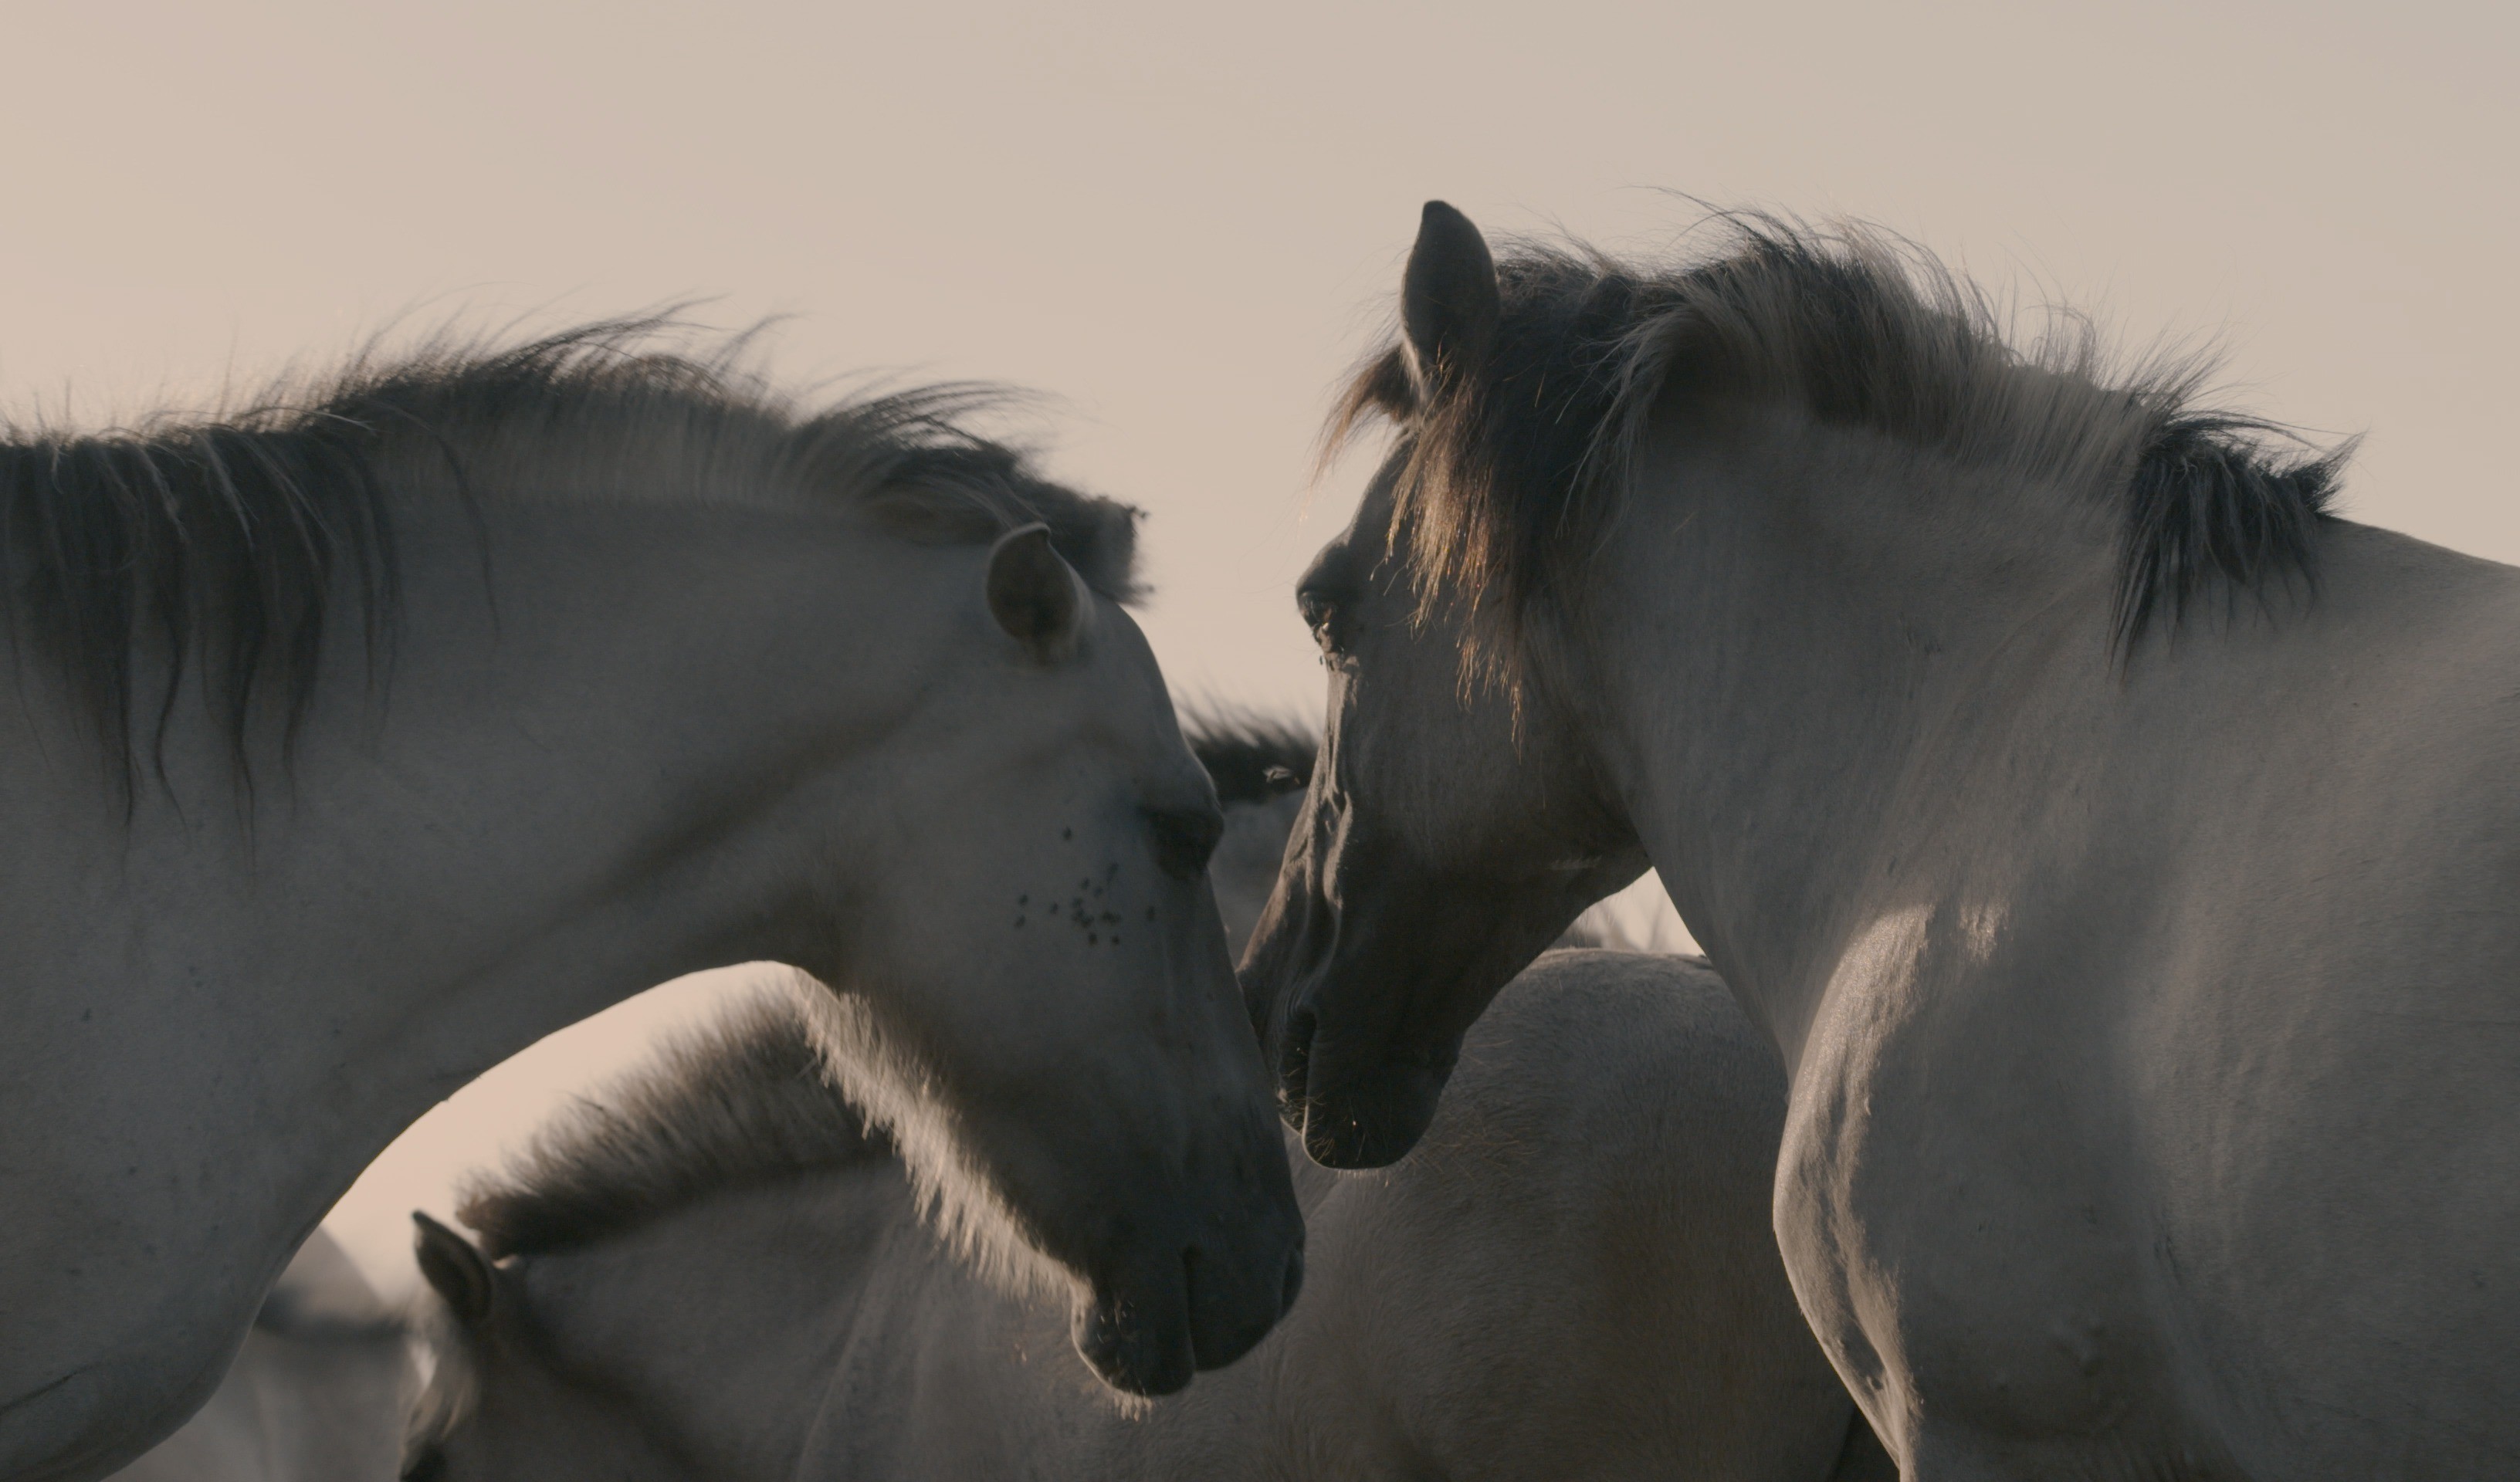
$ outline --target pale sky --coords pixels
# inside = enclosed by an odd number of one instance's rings
[[[95,4],[10,8],[11,85],[0,93],[0,403],[97,420],[203,399],[395,324],[558,322],[702,297],[701,318],[731,327],[782,312],[773,363],[797,382],[875,372],[1003,381],[1052,395],[1032,425],[1055,474],[1144,506],[1155,599],[1143,617],[1178,694],[1318,710],[1320,676],[1287,596],[1292,577],[1346,513],[1357,470],[1306,499],[1309,446],[1329,385],[1381,326],[1422,199],[1448,198],[1495,234],[1565,231],[1637,251],[1670,241],[1709,202],[1863,217],[1910,235],[1995,287],[2094,309],[2133,346],[2167,336],[2224,343],[2233,403],[2325,434],[2367,433],[2344,498],[2349,516],[2503,561],[2520,560],[2520,515],[2499,433],[2520,384],[2520,215],[2514,196],[2520,25],[2508,6],[2284,4],[1684,5],[851,5],[466,2],[423,6]],[[708,998],[701,983],[571,1031],[435,1114],[370,1174],[334,1222],[362,1266],[399,1286],[407,1208],[446,1209],[445,1184],[590,1072],[634,1057],[647,1024]]]

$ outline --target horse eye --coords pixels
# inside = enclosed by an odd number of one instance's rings
[[[1299,611],[1326,655],[1336,655],[1340,646],[1336,624],[1338,606],[1328,595],[1308,590],[1298,595]]]
[[[1205,810],[1151,810],[1148,815],[1159,865],[1168,874],[1185,880],[1196,878],[1205,868],[1223,832],[1223,822],[1214,812]]]

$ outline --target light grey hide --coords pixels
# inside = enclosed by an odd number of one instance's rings
[[[382,1304],[332,1239],[321,1229],[309,1237],[276,1283],[232,1368],[210,1399],[183,1427],[113,1477],[113,1482],[389,1482],[397,1473],[405,1411],[419,1390],[408,1333],[398,1315]]]
[[[212,1394],[290,1254],[379,1148],[449,1091],[549,1032],[671,976],[749,960],[791,963],[833,987],[866,1086],[959,1200],[1017,1214],[1028,1250],[1070,1293],[1078,1339],[1112,1382],[1157,1392],[1244,1351],[1282,1309],[1302,1238],[1263,1077],[1200,866],[1221,821],[1143,636],[1127,611],[1129,512],[1054,487],[946,420],[961,402],[935,391],[811,413],[721,363],[674,358],[630,329],[600,328],[519,350],[368,368],[246,426],[27,443],[0,438],[13,598],[0,671],[0,835],[11,840],[0,937],[0,1478],[35,1482],[101,1478],[166,1436]],[[242,549],[287,573],[314,509],[339,561],[278,586],[331,608],[285,768],[277,680],[231,730],[202,680],[298,653],[221,627],[271,584],[215,565]],[[172,591],[198,641],[152,745],[167,653],[103,620]],[[400,599],[388,668],[362,644],[357,556],[395,574]],[[131,680],[132,791],[76,681]],[[140,556],[85,561],[24,534],[40,513]],[[358,533],[390,516],[392,550]]]
[[[900,1164],[884,1157],[718,1192],[587,1246],[501,1262],[485,1328],[449,1345],[436,1383],[470,1396],[417,1449],[413,1476],[434,1482],[528,1476],[547,1482],[1087,1479],[1386,1479],[1395,1482],[1686,1477],[1727,1482],[1885,1478],[1893,1474],[1796,1311],[1767,1223],[1768,1190],[1784,1089],[1771,1054],[1704,965],[1690,959],[1575,950],[1548,955],[1504,994],[1473,1036],[1444,1111],[1413,1157],[1388,1170],[1341,1176],[1306,1164],[1299,1177],[1312,1252],[1304,1297],[1251,1356],[1134,1414],[1100,1388],[1068,1350],[1058,1309],[1009,1297],[976,1280],[923,1227]]]
[[[1332,656],[1330,719],[1298,845],[1243,969],[1317,1153],[1362,1163],[1402,1151],[1440,1084],[1447,1043],[1586,893],[1562,891],[1559,862],[1658,871],[1685,921],[1792,1068],[1775,1225],[1805,1312],[1912,1482],[2495,1478],[2520,1471],[2520,573],[2317,512],[2319,471],[2289,471],[2181,408],[2179,384],[2106,385],[2087,358],[2025,365],[1948,280],[1909,277],[1891,249],[1754,225],[1737,255],[1661,271],[1522,250],[1499,272],[1467,220],[1432,203],[1407,277],[1409,340],[1368,391],[1401,437],[1357,520],[1305,578],[1304,606]],[[1541,356],[1580,296],[1655,315],[1600,329],[1605,485],[1584,496],[1530,480],[1481,487],[1448,467],[1409,486],[1409,451],[1502,372],[1491,355]],[[1558,555],[1513,641],[1527,684],[1518,718],[1495,690],[1465,703],[1460,677],[1495,592],[1465,575],[1430,613],[1418,562],[1451,550],[1393,527],[1476,497],[1514,521],[1491,567],[1533,550]],[[1425,936],[1438,891],[1469,881],[1486,902],[1446,976],[1413,975],[1403,943]]]

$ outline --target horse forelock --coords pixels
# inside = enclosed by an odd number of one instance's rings
[[[429,1364],[428,1378],[404,1415],[403,1449],[406,1461],[428,1448],[440,1444],[478,1405],[484,1375],[479,1336],[458,1322],[435,1293],[424,1293],[407,1326],[419,1338]]]
[[[494,497],[849,503],[912,538],[977,543],[1036,518],[1050,524],[1055,546],[1094,589],[1119,602],[1137,598],[1136,510],[1042,478],[1019,450],[971,430],[972,420],[1010,400],[994,387],[954,383],[865,395],[814,410],[777,391],[751,367],[749,335],[704,344],[669,316],[601,322],[508,347],[443,335],[398,357],[362,352],[330,376],[283,382],[247,406],[187,421],[162,414],[134,427],[88,431],[0,423],[0,542],[10,625],[58,666],[128,794],[148,765],[163,774],[163,742],[183,682],[196,670],[242,785],[250,788],[248,739],[257,714],[280,721],[285,751],[311,700],[328,628],[355,621],[372,675],[389,665],[401,597],[394,508],[403,499]]]
[[[1630,265],[1581,245],[1514,242],[1497,259],[1501,319],[1484,362],[1418,377],[1396,339],[1371,353],[1336,398],[1321,443],[1325,465],[1372,423],[1396,426],[1389,548],[1407,562],[1423,619],[1448,610],[1462,618],[1464,677],[1515,678],[1527,619],[1542,605],[1561,605],[1630,490],[1636,454],[1654,409],[1672,396],[1760,396],[1798,404],[1820,422],[1864,428],[1937,458],[2094,499],[2122,531],[2111,638],[2122,654],[2159,618],[2175,626],[2194,600],[2221,582],[2239,589],[2314,575],[2318,538],[2351,444],[2320,455],[2276,424],[2192,405],[2211,363],[2170,354],[2119,367],[2088,317],[2057,309],[2028,344],[2016,343],[1996,301],[1919,247],[1862,224],[1816,229],[1765,213],[1721,213],[1710,222],[1717,248],[1668,265]]]

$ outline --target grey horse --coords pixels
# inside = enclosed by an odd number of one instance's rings
[[[2507,1478],[2520,1472],[2520,572],[2335,517],[2341,452],[2304,451],[2276,430],[2196,402],[2194,373],[2115,374],[2087,334],[2015,348],[1977,292],[1918,253],[1873,235],[1741,218],[1704,257],[1649,266],[1538,245],[1496,258],[1473,224],[1430,203],[1401,290],[1401,336],[1357,377],[1331,432],[1382,421],[1396,438],[1350,529],[1324,549],[1296,594],[1330,665],[1329,720],[1294,849],[1241,972],[1310,1153],[1339,1167],[1390,1162],[1428,1125],[1462,1038],[1487,1002],[1580,908],[1653,866],[1688,927],[1789,1066],[1793,1095],[1775,1193],[1776,1233],[1814,1328],[1913,1482],[2031,1479]]]
[[[1300,1225],[1266,1085],[1201,868],[1222,823],[1145,639],[1122,603],[1135,593],[1133,512],[1058,486],[958,422],[973,399],[955,387],[802,407],[720,354],[694,358],[639,324],[597,326],[518,347],[441,347],[279,392],[261,411],[117,432],[0,431],[0,835],[11,840],[0,944],[0,1478],[82,1482],[135,1459],[207,1400],[291,1254],[377,1150],[449,1091],[532,1041],[665,978],[710,966],[774,960],[831,986],[835,1035],[934,1186],[1069,1291],[1076,1340],[1110,1383],[1159,1393],[1246,1351],[1284,1309],[1300,1274]]]

